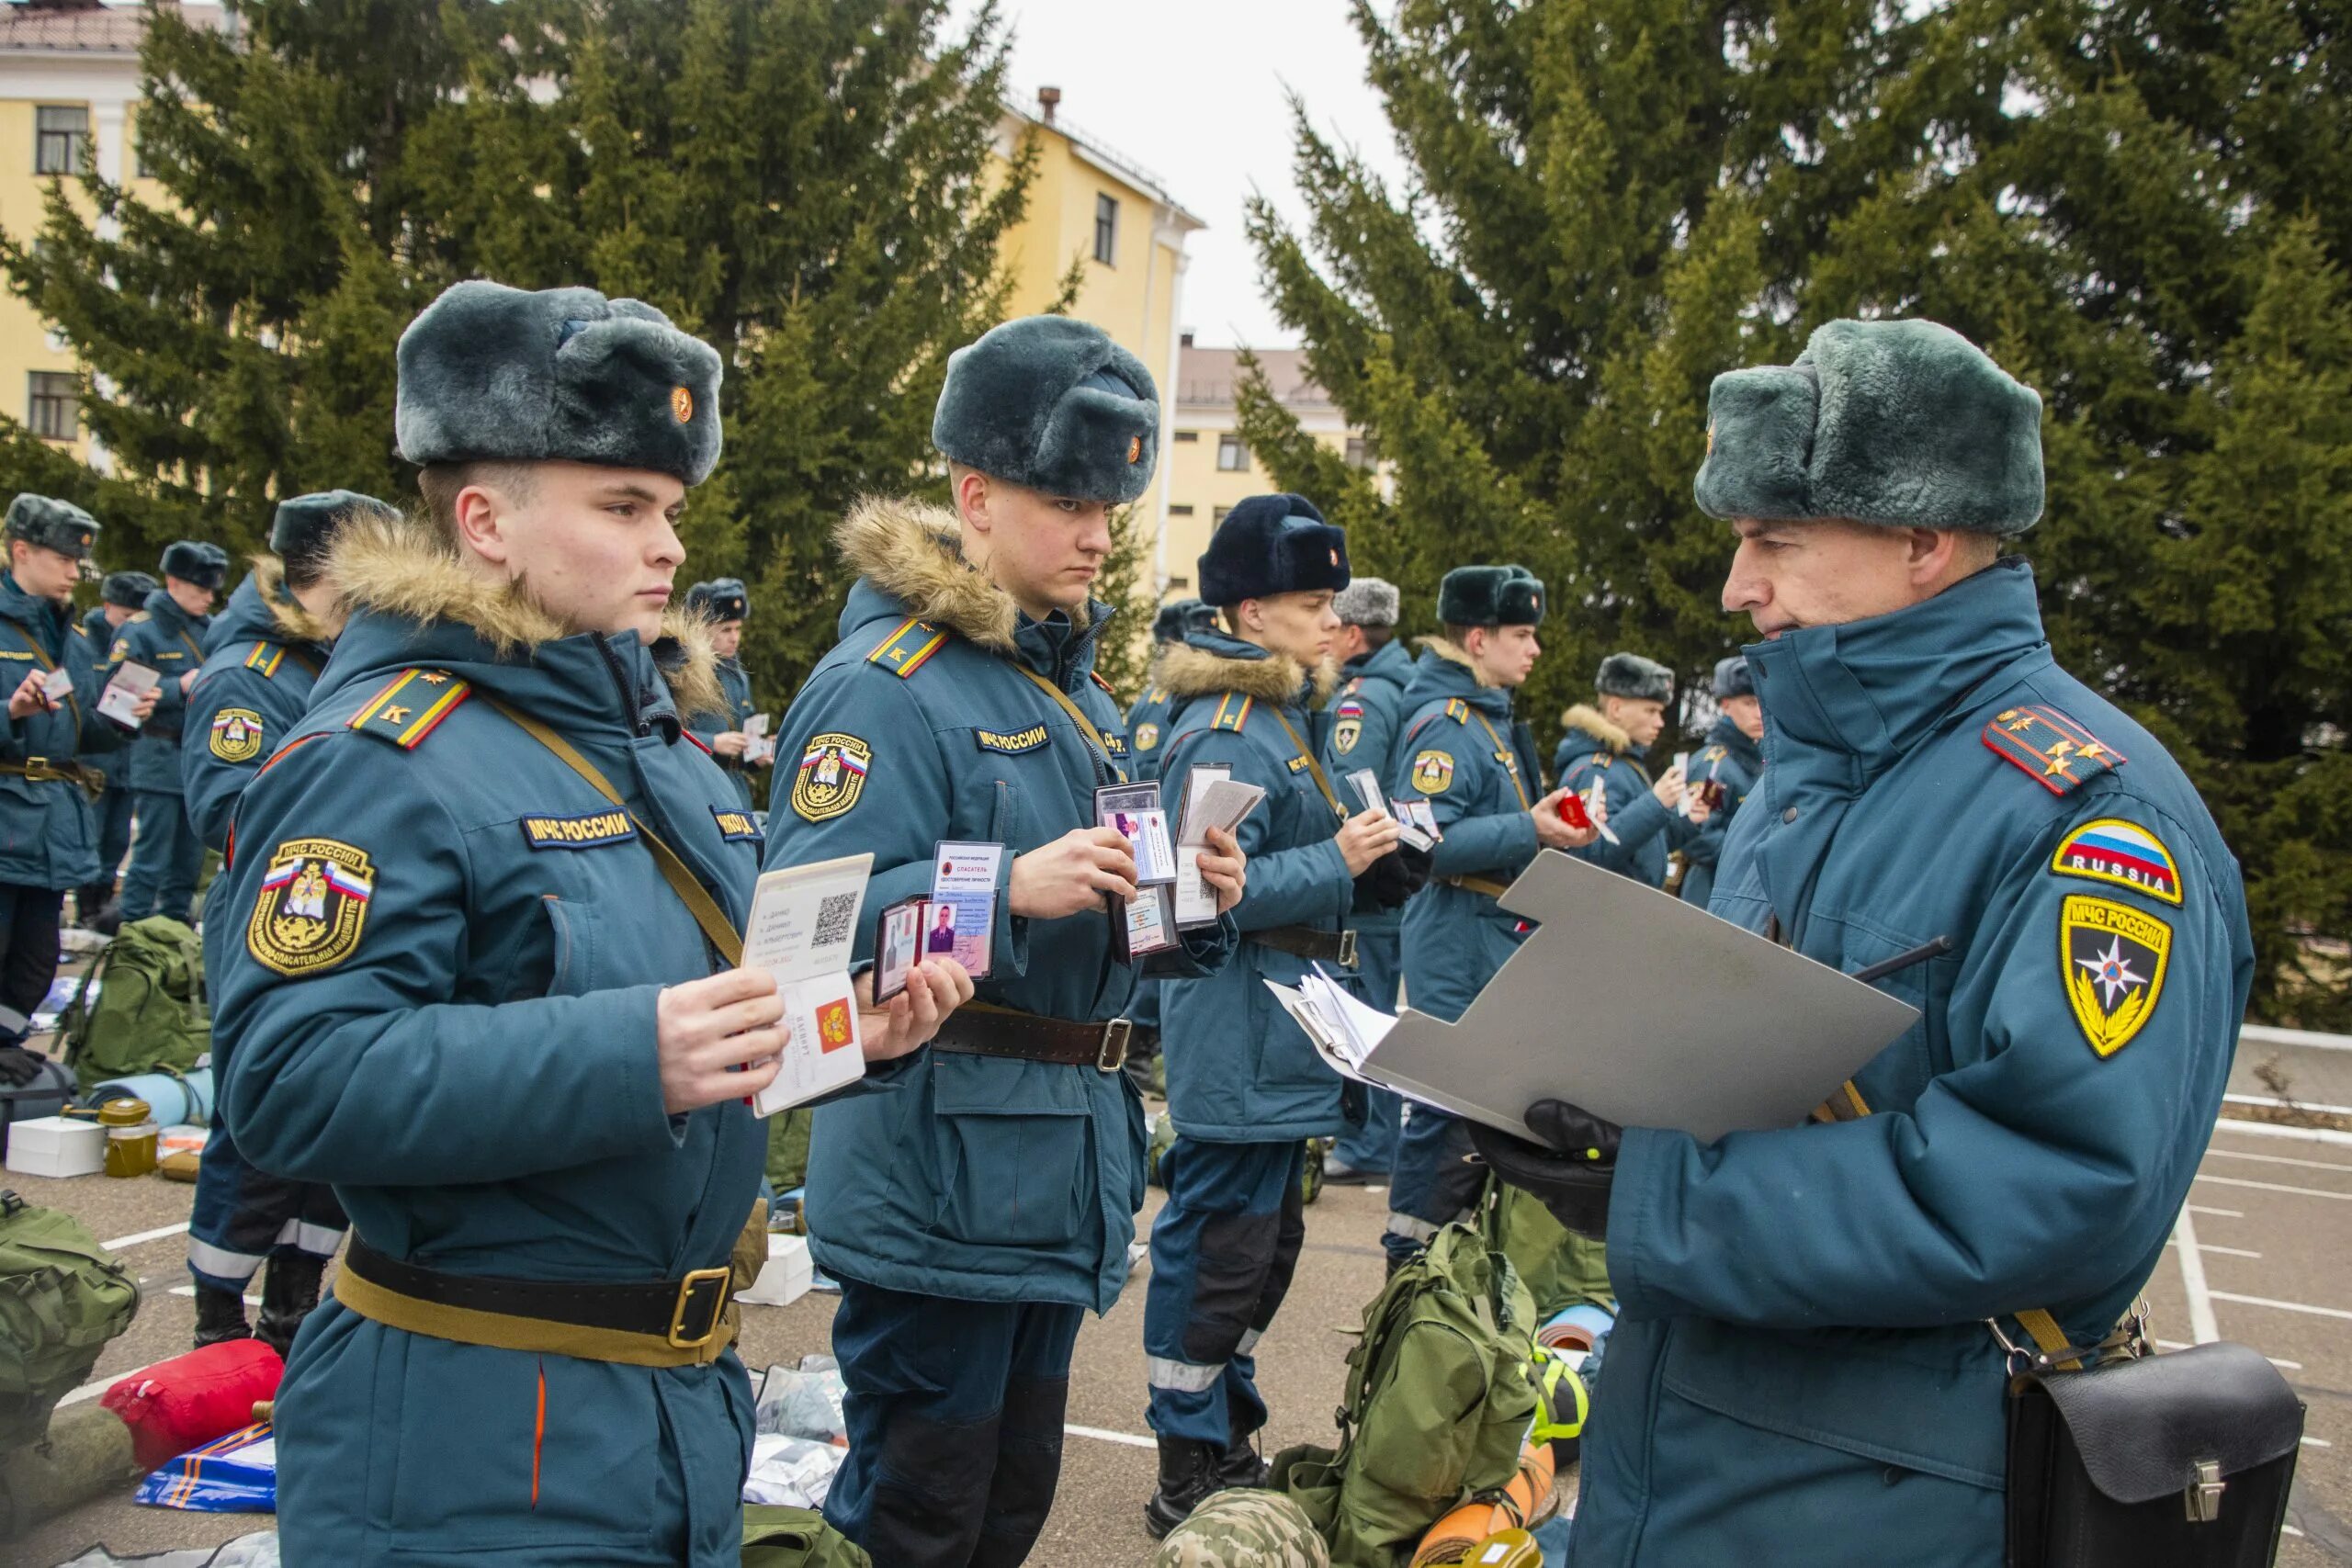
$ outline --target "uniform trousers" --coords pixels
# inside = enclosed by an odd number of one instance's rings
[[[187,814],[185,800],[180,795],[142,789],[135,791],[137,824],[120,894],[120,917],[127,922],[159,913],[182,921],[189,921],[196,884],[203,863],[203,845]]]
[[[6,941],[5,953],[0,953],[0,1044],[19,1043],[29,1031],[29,1021],[55,979],[60,955],[58,925],[63,891],[11,884],[0,884],[0,941]]]
[[[1264,1144],[1211,1143],[1180,1135],[1162,1161],[1167,1197],[1149,1238],[1153,1270],[1147,1292],[1144,1335],[1150,1387],[1148,1420],[1156,1433],[1227,1447],[1244,1440],[1265,1424],[1267,1409],[1255,1386],[1252,1348],[1272,1320],[1289,1288],[1304,1236],[1302,1179],[1306,1145],[1300,1138]]]

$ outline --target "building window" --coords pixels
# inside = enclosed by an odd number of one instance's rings
[[[1351,435],[1347,438],[1345,446],[1345,462],[1351,468],[1359,469],[1370,469],[1377,467],[1379,459],[1376,443],[1371,437]]]
[[[1186,502],[1185,504],[1170,504],[1168,509],[1170,515],[1174,516],[1192,516],[1194,513],[1194,506]]]
[[[78,433],[78,412],[76,379],[72,373],[31,372],[28,378],[28,425],[37,436],[51,440],[72,441]]]
[[[36,109],[36,175],[73,175],[80,172],[83,152],[89,138],[88,110],[82,107],[38,106]]]
[[[1235,434],[1222,434],[1218,439],[1216,468],[1221,471],[1245,472],[1250,467],[1250,458],[1248,447],[1239,435]]]
[[[1179,430],[1172,433],[1173,441],[1179,443],[1193,443],[1198,440],[1198,431]]]
[[[1212,521],[1212,530],[1221,525],[1232,509],[1230,506],[1218,505],[1213,507]]]
[[[1094,228],[1094,260],[1107,265],[1114,265],[1116,245],[1119,205],[1116,199],[1107,195],[1098,195]]]
[[[1189,588],[1192,584],[1189,577],[1179,575],[1169,577],[1168,587],[1170,591]]]

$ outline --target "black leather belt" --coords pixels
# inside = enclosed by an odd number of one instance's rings
[[[363,1281],[413,1303],[616,1334],[649,1337],[676,1349],[690,1350],[709,1343],[728,1327],[724,1314],[731,1294],[729,1269],[700,1269],[680,1280],[639,1283],[529,1280],[454,1274],[389,1258],[353,1234],[343,1267]]]
[[[978,1055],[1091,1066],[1102,1072],[1115,1072],[1124,1066],[1134,1027],[1129,1020],[1120,1017],[1102,1022],[1076,1022],[968,1002],[945,1021],[932,1043],[933,1049]]]
[[[1352,929],[1334,932],[1301,926],[1287,926],[1242,932],[1243,940],[1310,960],[1330,960],[1351,969],[1357,965],[1356,933]]]

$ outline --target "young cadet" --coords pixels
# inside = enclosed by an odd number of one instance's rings
[[[20,1088],[37,1074],[40,1063],[22,1046],[31,1018],[53,982],[59,961],[58,924],[64,893],[97,880],[97,834],[91,807],[92,776],[77,757],[117,748],[127,739],[121,729],[94,714],[101,682],[88,645],[75,631],[70,602],[100,527],[87,513],[67,502],[20,493],[6,513],[6,571],[0,574],[0,673],[8,694],[0,733],[0,1088]],[[62,670],[71,688],[56,698],[45,692]]]
[[[1334,597],[1333,608],[1342,623],[1337,646],[1343,679],[1334,704],[1324,765],[1335,780],[1355,770],[1371,769],[1385,792],[1392,778],[1394,744],[1404,716],[1404,696],[1415,669],[1412,655],[1395,637],[1402,599],[1395,585],[1378,578],[1356,577]],[[1400,1124],[1401,1100],[1392,1090],[1367,1087],[1364,1122],[1341,1134],[1324,1164],[1325,1185],[1385,1183],[1390,1177]],[[1359,905],[1352,917],[1358,956],[1356,980],[1367,1001],[1385,1011],[1396,1011],[1402,970],[1402,910]]]
[[[183,539],[166,547],[161,564],[163,584],[120,628],[109,654],[108,673],[129,660],[159,671],[158,702],[129,750],[128,782],[134,802],[136,823],[119,899],[120,918],[128,922],[160,913],[187,922],[204,849],[186,814],[180,760],[186,695],[204,660],[203,640],[229,559],[218,545]]]
[[[1183,933],[1182,948],[1120,964],[1105,899],[1131,897],[1137,871],[1126,840],[1097,821],[1093,790],[1126,775],[1117,708],[1091,667],[1110,611],[1089,592],[1111,548],[1107,511],[1145,492],[1154,469],[1160,410],[1150,374],[1096,327],[1057,316],[1002,324],[953,355],[933,425],[933,444],[948,461],[953,508],[870,499],[855,507],[836,534],[845,561],[860,574],[840,615],[841,642],[820,660],[783,722],[781,752],[797,769],[769,820],[769,863],[872,852],[869,910],[930,892],[942,841],[999,845],[989,969],[978,995],[895,1080],[896,1090],[822,1106],[814,1121],[807,1208],[816,1261],[842,1286],[831,1339],[847,1385],[848,1455],[825,1504],[833,1525],[892,1568],[998,1568],[1025,1560],[1057,1484],[1070,1348],[1085,1308],[1108,1311],[1126,1280],[1133,1215],[1145,1196],[1145,1123],[1140,1100],[1120,1069],[1138,970],[1196,975],[1222,963],[1235,938],[1231,920]],[[1226,909],[1242,894],[1241,854],[1228,837],[1201,863]]]
[[[236,804],[275,743],[289,734],[305,711],[343,619],[337,583],[327,569],[327,556],[339,532],[357,516],[395,523],[400,513],[382,501],[344,490],[290,498],[276,509],[268,546],[209,629],[207,658],[188,695],[181,761],[184,794],[190,819],[204,846],[226,853]],[[317,1299],[323,1268],[340,1246],[347,1221],[329,1187],[266,1174],[243,1159],[224,1118],[214,1118],[200,1163],[189,1224],[188,1264],[197,1294],[196,1346],[250,1336],[243,1293],[267,1259],[258,1335],[284,1355]],[[208,975],[220,976],[243,939],[241,925],[227,907],[208,899],[203,935]],[[225,1068],[225,1052],[216,1048],[215,1069]],[[212,886],[226,899],[225,877]]]
[[[1337,682],[1332,594],[1350,581],[1345,536],[1300,495],[1248,497],[1227,513],[1198,563],[1198,581],[1230,631],[1196,631],[1161,655],[1160,680],[1174,698],[1163,785],[1173,800],[1194,766],[1215,766],[1269,793],[1239,829],[1251,870],[1250,890],[1234,912],[1243,945],[1216,976],[1161,983],[1161,1027],[1177,1139],[1161,1162],[1168,1200],[1155,1222],[1143,1334],[1160,1476],[1144,1514],[1151,1534],[1162,1537],[1214,1491],[1263,1480],[1252,1438],[1268,1419],[1250,1354],[1286,1295],[1304,1235],[1302,1180],[1306,1139],[1346,1132],[1362,1110],[1341,1108],[1344,1087],[1261,981],[1295,984],[1315,961],[1341,973],[1357,958],[1350,912],[1375,879],[1387,907],[1401,905],[1419,882],[1398,858],[1396,818],[1341,794],[1320,761],[1331,718],[1321,711]]]
[[[404,333],[397,351],[399,451],[420,467],[429,521],[347,524],[327,564],[350,614],[307,714],[243,793],[225,916],[240,928],[215,1016],[229,1057],[221,1101],[242,1153],[266,1170],[334,1185],[356,1228],[330,1300],[304,1323],[276,1403],[279,1528],[291,1562],[733,1565],[741,1561],[740,1490],[753,1434],[750,1387],[733,1349],[730,1259],[755,1206],[765,1134],[744,1101],[775,1077],[781,1004],[767,973],[734,967],[757,863],[729,782],[682,733],[678,709],[716,695],[699,622],[671,610],[678,512],[719,454],[718,356],[647,305],[576,288],[529,293],[475,280],[444,292]],[[868,1056],[902,1053],[937,1019],[933,979],[955,1000],[957,976],[924,965],[900,1005],[865,1019]]]
[[[1216,612],[1197,598],[1182,598],[1162,605],[1155,615],[1152,630],[1155,649],[1144,692],[1126,715],[1127,733],[1133,758],[1131,771],[1137,779],[1158,778],[1160,747],[1169,737],[1165,728],[1174,701],[1160,678],[1161,660],[1169,649],[1182,645],[1191,631],[1215,629]]]
[[[1572,828],[1557,813],[1565,789],[1544,793],[1533,735],[1513,717],[1511,693],[1526,681],[1542,649],[1536,633],[1544,614],[1544,584],[1521,566],[1494,565],[1454,568],[1441,581],[1438,610],[1443,635],[1429,637],[1406,696],[1408,716],[1395,747],[1390,790],[1396,799],[1427,798],[1444,836],[1433,852],[1433,879],[1407,906],[1403,931],[1405,987],[1417,1010],[1452,1021],[1457,1019],[1532,928],[1501,909],[1496,900],[1542,848],[1575,849],[1591,841],[1597,831]],[[1384,1241],[1392,1269],[1419,1251],[1436,1231],[1470,1207],[1485,1174],[1464,1161],[1471,1146],[1458,1119],[1418,1105],[1405,1122],[1390,1190],[1391,1211]]]
[[[1667,666],[1635,654],[1621,652],[1604,658],[1594,684],[1600,706],[1576,704],[1562,715],[1566,730],[1554,760],[1559,784],[1580,795],[1596,820],[1606,822],[1617,841],[1602,837],[1574,854],[1654,887],[1664,887],[1671,852],[1690,842],[1707,818],[1706,807],[1695,805],[1684,810],[1685,780],[1670,767],[1653,782],[1641,761],[1666,725],[1666,706],[1672,699],[1673,673]]]
[[[1764,770],[1760,741],[1765,722],[1747,659],[1736,655],[1719,660],[1713,671],[1713,690],[1720,712],[1692,763],[1689,786],[1695,789],[1712,784],[1722,785],[1721,802],[1683,848],[1686,867],[1679,896],[1702,907],[1708,905],[1721,852],[1732,822]]]
[[[723,705],[715,711],[689,715],[689,732],[700,737],[721,769],[730,776],[744,811],[753,806],[747,758],[751,739],[742,727],[758,709],[752,695],[749,677],[739,658],[743,625],[748,615],[748,590],[740,579],[723,578],[695,584],[686,593],[686,609],[709,622],[708,636],[715,654]]]
[[[130,844],[133,804],[127,773],[129,749],[126,744],[96,754],[85,764],[103,779],[103,789],[92,806],[96,823],[97,872],[93,881],[77,891],[78,919],[84,927],[109,935],[119,926],[119,912],[115,901],[116,883]],[[84,616],[81,633],[89,645],[94,667],[102,668],[107,663],[117,632],[161,585],[144,571],[119,571],[107,574],[101,587],[101,601]]]
[[[1796,363],[1719,376],[1696,500],[1738,536],[1723,605],[1749,615],[1761,640],[1747,649],[1772,760],[1724,848],[1711,909],[1845,972],[1910,957],[1880,983],[1923,1016],[1799,1127],[1736,1133],[1706,1146],[1679,1132],[1615,1126],[1556,1100],[1528,1108],[1527,1122],[1564,1154],[1475,1131],[1482,1154],[1578,1232],[1607,1235],[1621,1311],[1584,1456],[1571,1561],[1581,1567],[1809,1560],[1990,1568],[2004,1562],[2006,1339],[2027,1348],[2099,1345],[2158,1264],[2215,1122],[2253,969],[2239,870],[2192,786],[2154,737],[2053,662],[2027,562],[1999,551],[2042,510],[2041,400],[1961,337],[1930,321],[1825,324]],[[1757,1050],[1804,1021],[1755,1017]]]

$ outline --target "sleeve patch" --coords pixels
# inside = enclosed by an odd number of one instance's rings
[[[807,743],[796,773],[790,797],[791,808],[805,820],[816,824],[848,813],[859,800],[872,763],[872,750],[864,739],[843,732],[831,732],[813,736]]]
[[[1416,755],[1410,775],[1412,787],[1424,795],[1442,794],[1452,784],[1455,770],[1454,758],[1443,750],[1423,750]]]
[[[590,848],[636,840],[638,832],[628,812],[617,808],[597,813],[565,816],[526,815],[517,819],[526,842],[532,850]]]
[[[330,969],[347,960],[359,947],[373,891],[374,869],[367,853],[340,840],[324,838],[299,838],[281,841],[270,858],[247,931],[247,949],[257,961],[277,974],[298,979]]]
[[[2022,706],[2006,709],[1984,726],[1981,738],[1986,747],[2056,795],[2064,796],[2102,773],[2115,770],[2126,761],[2063,713],[2049,706]]]
[[[220,710],[211,720],[209,746],[210,755],[225,762],[243,763],[259,755],[264,746],[264,723],[256,710],[232,707]]]
[[[469,684],[443,671],[411,669],[401,673],[348,720],[348,728],[410,750],[416,748],[469,694]]]
[[[2063,984],[2070,1008],[2089,1045],[2102,1060],[2111,1056],[2129,1043],[2152,1018],[2165,983],[2173,929],[2161,919],[2103,897],[2078,895],[2065,897],[2061,917],[2060,954]]]
[[[714,806],[711,809],[722,839],[730,841],[748,841],[757,844],[763,840],[756,820],[751,813],[738,809],[729,809]]]
[[[1156,723],[1147,721],[1136,728],[1134,738],[1135,749],[1138,751],[1148,751],[1157,748],[1160,736],[1160,727]]]
[[[2099,818],[2073,829],[2059,844],[2050,866],[2054,874],[2117,884],[2177,907],[2183,902],[2177,858],[2155,834],[2133,823],[2117,818]]]

